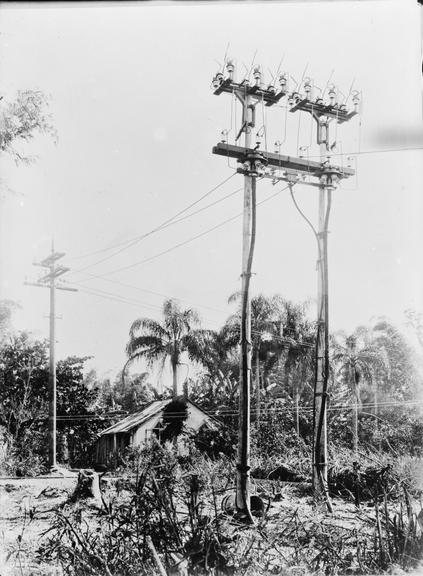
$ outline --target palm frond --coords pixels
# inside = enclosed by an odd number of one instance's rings
[[[200,317],[198,313],[193,309],[187,309],[182,312],[182,318],[184,323],[187,330],[191,330],[194,326],[199,326],[200,322]]]
[[[153,319],[147,318],[139,318],[132,323],[130,330],[130,337],[132,338],[136,336],[138,332],[141,332],[142,334],[154,336],[159,338],[163,340],[169,337],[169,335],[163,326],[157,321]]]
[[[162,353],[166,348],[166,342],[164,342],[159,338],[155,336],[141,335],[143,336],[134,337],[130,339],[127,345],[126,350],[129,357],[136,356],[140,357],[143,356],[148,356],[152,354],[158,353]]]
[[[239,290],[230,295],[228,299],[228,303],[231,304],[235,302],[239,302],[241,298],[242,294],[242,291]]]

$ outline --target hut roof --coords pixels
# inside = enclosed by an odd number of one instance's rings
[[[137,428],[144,423],[164,410],[165,406],[170,403],[173,399],[167,399],[165,400],[156,400],[145,406],[142,410],[129,415],[122,420],[111,426],[100,433],[99,436],[110,434],[125,433],[130,431],[135,428]],[[215,424],[220,425],[221,423],[218,419],[208,413],[191,401],[187,400],[187,406],[192,406],[196,409],[204,413],[206,418],[213,421]]]

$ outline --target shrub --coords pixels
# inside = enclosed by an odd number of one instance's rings
[[[60,562],[66,573],[81,576],[87,574],[111,574],[123,576],[156,574],[158,554],[167,571],[174,569],[175,565],[186,564],[190,574],[206,574],[211,569],[230,571],[229,537],[225,533],[224,522],[217,506],[215,465],[206,459],[201,459],[195,468],[184,470],[178,462],[176,451],[153,442],[150,446],[140,451],[138,461],[134,459],[128,469],[136,473],[135,481],[128,484],[128,497],[111,499],[106,504],[106,510],[90,520],[86,512],[80,506],[57,512],[51,535],[41,548],[40,553],[44,559]]]
[[[192,438],[195,448],[204,453],[211,459],[215,460],[223,455],[229,457],[233,456],[236,452],[236,445],[237,441],[235,432],[232,428],[227,427],[215,430],[203,426],[197,431],[193,433]]]

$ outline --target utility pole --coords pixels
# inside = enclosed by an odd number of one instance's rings
[[[357,114],[358,102],[358,92],[353,93],[354,111],[348,111],[345,103],[338,104],[335,86],[329,88],[329,102],[324,102],[322,97],[312,100],[312,84],[310,79],[306,79],[304,83],[304,97],[297,93],[291,95],[291,112],[302,111],[310,113],[315,121],[317,128],[317,143],[320,148],[320,162],[321,168],[319,180],[318,223],[317,237],[318,249],[317,272],[317,318],[316,363],[314,394],[313,453],[312,459],[313,481],[313,487],[316,495],[324,496],[330,512],[332,508],[328,495],[327,462],[327,417],[329,366],[329,313],[328,290],[328,227],[333,192],[337,183],[342,176],[338,167],[331,166],[330,161],[331,142],[329,136],[329,124],[333,120],[340,124],[347,121]]]
[[[56,279],[61,276],[70,269],[61,265],[57,266],[56,262],[66,254],[53,251],[55,250],[52,242],[52,250],[50,255],[39,263],[34,263],[34,265],[49,269],[47,274],[34,283],[30,282],[25,282],[26,285],[49,288],[50,292],[49,336],[49,378],[48,393],[49,407],[48,430],[48,464],[51,472],[57,471],[56,452],[56,371],[55,348],[55,289],[75,292],[77,289],[56,284]]]
[[[242,125],[235,140],[238,140],[244,132],[244,148],[236,147],[230,152],[224,145],[215,147],[212,151],[217,154],[234,155],[243,166],[238,171],[244,175],[243,225],[242,232],[242,293],[240,339],[241,353],[240,368],[239,401],[238,458],[237,464],[236,507],[248,523],[253,523],[250,506],[250,413],[252,353],[251,332],[250,285],[256,233],[256,181],[258,172],[266,162],[262,154],[256,150],[258,145],[252,150],[252,131],[255,126],[255,109],[257,102],[264,101],[268,107],[277,102],[284,94],[282,88],[277,94],[275,89],[263,88],[261,81],[261,72],[259,67],[254,68],[254,85],[251,86],[248,77],[239,83],[234,80],[234,64],[229,61],[226,66],[228,76],[225,79],[222,73],[218,73],[213,80],[214,94],[218,95],[223,92],[234,94],[242,105]]]
[[[257,176],[272,178],[273,183],[286,181],[291,189],[302,177],[301,184],[319,187],[319,207],[317,240],[318,244],[318,332],[316,342],[316,372],[314,402],[313,480],[316,493],[323,492],[330,509],[330,503],[327,493],[327,451],[326,428],[327,391],[329,368],[328,287],[327,239],[332,192],[338,180],[354,175],[354,170],[349,167],[333,166],[330,162],[329,122],[334,119],[340,124],[357,115],[358,93],[354,94],[353,100],[355,109],[349,112],[345,103],[339,105],[335,100],[333,88],[329,92],[329,102],[324,102],[323,97],[312,100],[312,84],[307,78],[304,84],[304,96],[297,91],[288,93],[288,74],[281,74],[278,79],[280,87],[278,91],[272,83],[264,88],[260,67],[255,67],[254,74],[255,84],[251,86],[248,78],[234,82],[234,65],[229,61],[226,66],[227,76],[219,71],[213,79],[214,94],[218,95],[224,92],[232,94],[241,102],[243,113],[241,127],[236,137],[235,142],[245,133],[244,147],[228,143],[225,138],[213,148],[213,153],[228,158],[235,158],[241,166],[236,171],[244,175],[243,265],[242,272],[241,360],[240,381],[239,427],[236,505],[251,521],[249,487],[249,458],[251,359],[250,295],[249,289],[255,234],[255,193]],[[317,140],[320,147],[320,161],[316,162],[308,159],[280,154],[280,142],[275,143],[275,152],[260,150],[261,139],[256,132],[256,146],[252,147],[252,130],[255,126],[255,107],[259,102],[268,107],[274,105],[284,96],[288,96],[288,107],[292,113],[298,110],[309,112],[317,122]]]

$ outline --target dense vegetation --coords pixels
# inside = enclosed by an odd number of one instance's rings
[[[331,339],[331,372],[328,435],[331,443],[347,449],[376,450],[388,454],[405,454],[421,456],[423,445],[423,422],[418,402],[422,389],[420,357],[417,349],[412,348],[402,333],[386,319],[381,319],[372,327],[359,327],[351,334],[335,333]],[[296,434],[308,447],[311,441],[314,364],[314,324],[308,319],[306,305],[296,305],[277,296],[271,297],[257,296],[252,300],[252,326],[253,386],[252,395],[253,447],[262,455],[284,457],[279,448],[281,438],[288,439]],[[132,326],[128,348],[129,360],[144,356],[151,361],[159,360],[163,365],[168,359],[177,378],[180,365],[189,362],[196,366],[197,377],[184,380],[184,388],[191,400],[222,420],[226,436],[232,437],[233,443],[224,442],[226,453],[235,442],[234,432],[237,428],[237,401],[239,317],[236,311],[218,332],[199,328],[198,314],[180,309],[174,301],[164,305],[164,323],[142,320]],[[126,413],[138,410],[152,400],[161,397],[147,372],[132,375],[125,372],[118,374],[115,381],[99,380],[93,371],[84,374],[85,358],[70,357],[57,363],[58,459],[73,466],[93,465],[93,445],[97,432]],[[0,356],[1,399],[0,424],[8,450],[8,467],[38,471],[45,453],[47,415],[48,343],[34,339],[26,333],[14,333],[7,324],[14,303],[4,302],[2,306],[3,323]],[[160,329],[165,345],[160,345]],[[154,353],[150,348],[154,339]],[[170,390],[164,392],[169,398]]]
[[[219,432],[202,429],[197,435],[183,431],[187,413],[183,395],[174,399],[164,414],[160,434],[144,450],[122,453],[116,473],[120,480],[103,491],[102,512],[96,513],[77,503],[58,510],[51,530],[39,553],[44,558],[59,563],[67,574],[152,574],[162,570],[188,570],[190,574],[350,574],[379,573],[395,564],[407,570],[417,565],[422,553],[421,515],[415,504],[423,493],[423,421],[418,401],[422,390],[420,337],[422,317],[408,312],[407,318],[417,346],[412,347],[403,333],[386,319],[380,319],[371,327],[358,327],[352,334],[336,333],[331,338],[330,403],[328,413],[329,462],[329,487],[331,495],[345,502],[329,522],[320,508],[310,508],[311,446],[313,424],[314,324],[308,317],[307,306],[295,304],[277,296],[259,296],[252,300],[252,349],[253,365],[251,438],[253,491],[261,503],[255,512],[259,528],[240,530],[229,495],[234,487],[238,419],[239,315],[236,309],[219,331],[201,330],[197,313],[181,309],[176,302],[165,302],[163,323],[140,318],[132,325],[128,347],[128,363],[113,382],[99,379],[95,372],[83,369],[87,358],[69,357],[57,363],[58,461],[73,468],[94,466],[96,434],[127,413],[135,412],[154,399],[173,396],[170,389],[159,394],[149,373],[130,374],[128,368],[136,359],[146,357],[148,366],[157,361],[172,368],[174,392],[180,384],[180,366],[190,362],[196,375],[182,382],[186,396],[222,421]],[[39,474],[46,464],[47,419],[48,343],[10,329],[12,302],[1,303],[0,389],[1,465],[3,474]],[[295,482],[292,494],[282,491],[280,481]],[[177,455],[181,440],[187,446],[182,455]],[[230,299],[237,306],[236,296]]]

